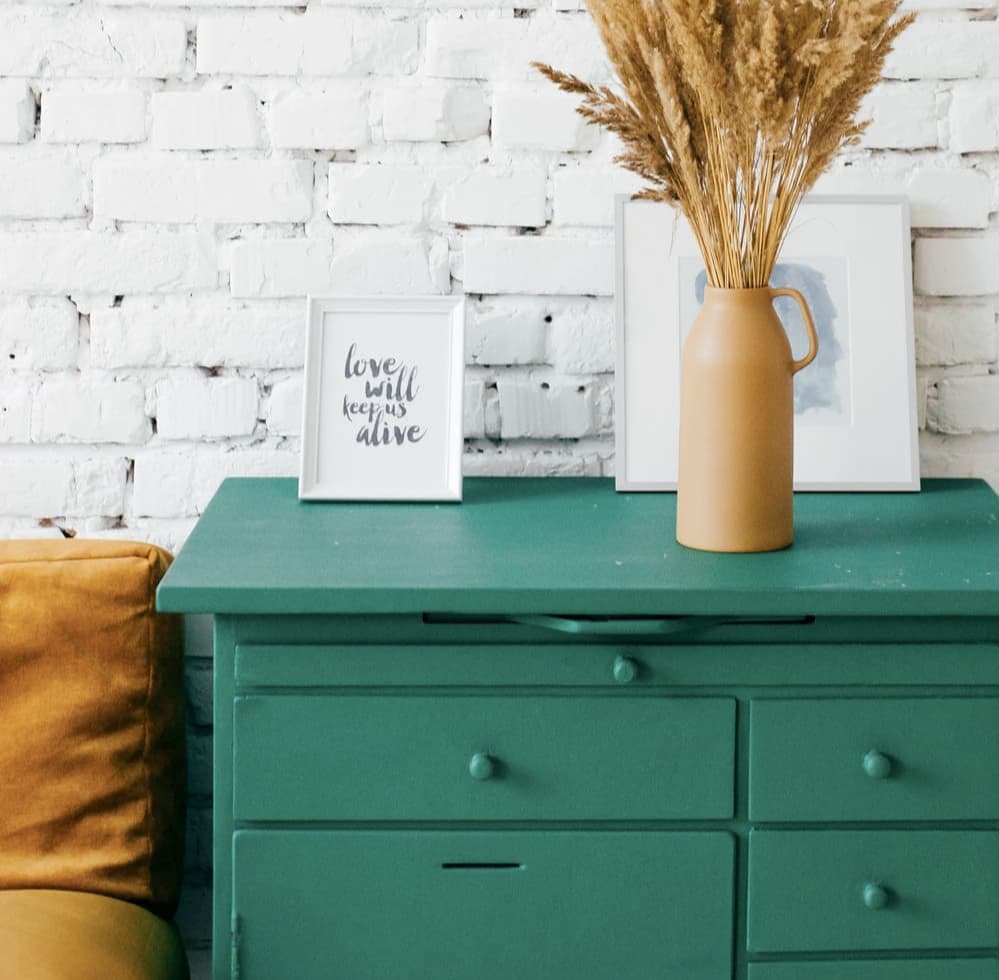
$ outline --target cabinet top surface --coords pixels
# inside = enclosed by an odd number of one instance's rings
[[[158,590],[158,607],[164,611],[251,614],[433,613],[623,615],[717,614],[788,615],[999,615],[999,498],[985,483],[971,480],[925,481],[922,494],[801,494],[795,500],[796,543],[789,551],[759,555],[718,555],[688,551],[675,542],[675,494],[616,494],[611,479],[466,478],[463,504],[300,503],[295,479],[228,479],[218,491]]]

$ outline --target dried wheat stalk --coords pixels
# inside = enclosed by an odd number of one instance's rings
[[[618,135],[624,147],[617,161],[648,182],[638,197],[680,205],[700,245],[711,285],[723,288],[754,288],[767,286],[797,204],[842,148],[856,144],[868,123],[856,121],[864,97],[881,78],[884,61],[898,35],[911,23],[913,16],[899,16],[900,0],[587,0],[621,87],[596,86],[544,64],[533,65],[563,90],[581,95],[580,115]]]

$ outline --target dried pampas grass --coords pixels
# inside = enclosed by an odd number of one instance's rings
[[[620,89],[594,85],[544,64],[534,66],[563,90],[583,96],[579,112],[589,121],[616,133],[625,148],[617,160],[649,184],[637,197],[680,204],[699,243],[712,286],[723,288],[766,287],[797,204],[842,148],[856,144],[868,123],[856,121],[863,98],[881,78],[884,61],[898,35],[911,23],[913,16],[899,16],[900,0],[586,0],[620,82]]]

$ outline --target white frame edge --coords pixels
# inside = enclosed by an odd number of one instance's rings
[[[307,299],[307,319],[302,416],[302,434],[298,494],[301,501],[461,502],[463,487],[462,465],[464,450],[464,340],[466,303],[464,295],[417,297],[319,297],[308,295]],[[414,494],[401,491],[374,493],[363,497],[338,495],[315,478],[318,462],[318,408],[322,397],[321,382],[323,319],[327,313],[365,313],[382,312],[440,313],[446,319],[450,337],[450,364],[448,374],[450,389],[447,439],[449,447],[445,480],[440,494]]]

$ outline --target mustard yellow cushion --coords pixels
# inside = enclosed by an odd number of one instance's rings
[[[184,950],[175,926],[144,909],[127,902],[92,894],[46,890],[0,891],[0,951],[2,976],[18,980],[188,980],[189,974]]]
[[[154,613],[154,589],[171,561],[169,554],[148,544],[67,540],[0,542],[0,889],[59,889],[96,893],[143,904],[157,913],[172,915],[178,898],[183,861],[185,790],[182,639],[180,619]]]

